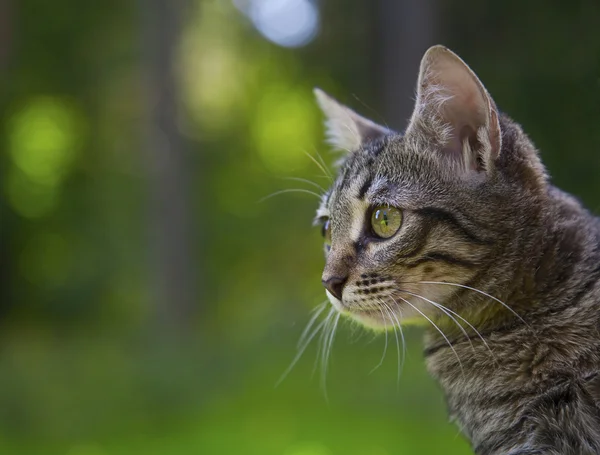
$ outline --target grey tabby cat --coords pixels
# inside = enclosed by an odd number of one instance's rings
[[[317,214],[325,235],[326,263],[322,277],[330,303],[340,312],[372,328],[386,328],[419,320],[431,323],[424,339],[427,368],[444,390],[451,417],[470,440],[476,454],[574,454],[600,454],[600,222],[569,195],[552,186],[535,148],[520,126],[501,113],[478,78],[460,58],[441,45],[428,49],[421,63],[415,110],[404,134],[397,134],[364,118],[316,89],[317,99],[326,116],[330,141],[338,148],[348,150],[332,188],[325,194]]]

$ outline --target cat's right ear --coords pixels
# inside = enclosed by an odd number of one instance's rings
[[[440,150],[443,156],[447,157],[465,169],[480,170],[490,170],[493,162],[499,155],[501,148],[501,135],[498,110],[485,88],[471,69],[453,52],[442,46],[433,46],[425,54],[421,62],[415,109],[406,133],[407,136],[415,130],[429,132],[433,131],[443,136],[444,145]]]
[[[314,93],[318,103],[325,116],[325,123],[327,140],[334,148],[350,152],[358,149],[368,142],[375,140],[392,133],[390,130],[371,121],[359,115],[349,108],[341,104],[321,90],[315,87]]]

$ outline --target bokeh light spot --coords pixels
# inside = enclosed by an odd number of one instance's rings
[[[252,4],[250,16],[258,30],[269,40],[284,47],[299,47],[305,45],[313,39],[317,34],[319,23],[318,11],[313,3],[308,0],[255,0]]]
[[[234,0],[235,4],[249,17],[255,27],[265,38],[283,47],[300,47],[306,45],[315,38],[319,29],[319,12],[313,0]]]
[[[200,132],[201,138],[228,129],[244,111],[244,106],[248,96],[252,91],[250,85],[254,77],[257,55],[246,47],[241,45],[242,38],[234,19],[238,13],[221,2],[198,2],[197,8],[191,11],[180,42],[178,62],[181,81],[182,101],[189,113],[193,125],[184,126],[185,132],[193,137]],[[200,124],[202,131],[193,124]]]
[[[259,105],[254,121],[253,134],[258,152],[263,162],[268,169],[279,174],[305,168],[310,163],[304,152],[311,151],[315,144],[318,129],[315,109],[310,90],[302,88],[298,89],[279,87],[266,92]]]
[[[14,164],[33,182],[41,185],[54,186],[60,182],[68,170],[73,159],[81,132],[81,125],[80,120],[73,108],[63,101],[57,98],[47,97],[40,97],[30,101],[14,114],[9,123],[9,143],[10,151]]]
[[[42,217],[52,212],[56,207],[58,203],[58,188],[54,186],[47,186],[34,182],[29,179],[17,168],[14,167],[8,170],[8,174],[5,183],[5,192],[10,205],[16,213],[26,218],[32,219]]]

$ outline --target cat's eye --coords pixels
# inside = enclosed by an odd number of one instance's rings
[[[323,224],[322,227],[322,234],[326,245],[329,246],[331,245],[331,224],[329,219],[326,219]]]
[[[371,217],[371,227],[374,234],[379,237],[386,239],[392,237],[399,229],[402,223],[402,214],[400,209],[394,207],[382,206],[378,206],[373,209]]]

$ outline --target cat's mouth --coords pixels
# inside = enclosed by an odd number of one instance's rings
[[[360,309],[362,310],[349,311],[348,314],[350,314],[352,318],[356,320],[362,324],[368,327],[380,329],[384,329],[391,326],[389,318],[384,317],[384,313],[379,309],[370,309],[366,310]]]
[[[326,294],[331,304],[338,312],[343,313],[347,313],[350,311],[349,308],[346,308],[341,300],[332,295],[328,290],[325,290]]]
[[[378,296],[368,300],[362,300],[356,301],[353,295],[347,296],[345,294],[342,300],[335,297],[330,292],[326,291],[327,296],[331,304],[338,312],[351,318],[368,327],[379,329],[385,329],[400,325],[401,321],[415,320],[428,317],[424,314],[429,310],[422,305],[420,299],[412,299],[410,293],[404,293],[400,291]]]
[[[332,295],[330,292],[326,291],[326,294],[331,304],[337,311],[350,317],[367,326],[382,328],[389,324],[389,320],[392,313],[396,313],[395,309],[391,309],[397,306],[396,304],[386,305],[379,302],[374,302],[367,305],[363,305],[357,306],[339,299]]]

